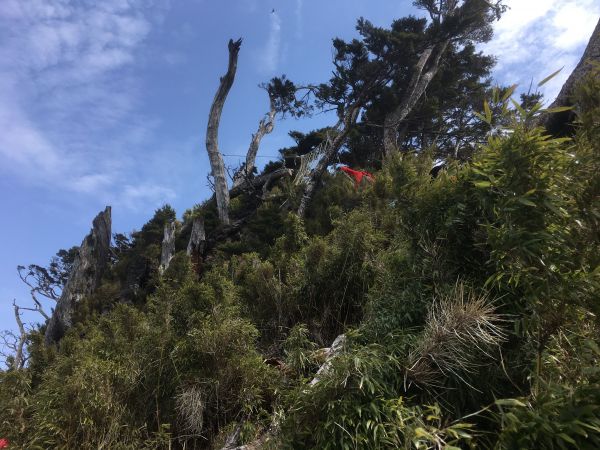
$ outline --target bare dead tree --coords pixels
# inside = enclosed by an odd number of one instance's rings
[[[229,58],[228,69],[226,73],[220,80],[220,84],[216,93],[210,110],[207,128],[206,139],[206,148],[209,156],[212,174],[214,181],[216,202],[219,218],[224,225],[229,225],[229,194],[223,158],[218,146],[218,131],[222,111],[225,101],[234,81],[237,68],[237,64],[238,56],[242,41],[241,38],[236,41],[230,40],[228,44]]]
[[[12,360],[11,367],[18,369],[22,368],[27,360],[24,354],[24,345],[26,341],[27,333],[21,317],[21,311],[30,311],[38,313],[47,321],[50,317],[45,311],[39,298],[38,294],[54,301],[58,300],[61,287],[57,285],[57,280],[49,273],[47,269],[36,265],[31,265],[27,268],[20,266],[17,267],[19,277],[30,289],[30,295],[34,305],[31,307],[20,306],[13,300],[14,315],[18,330],[18,334],[12,331],[8,330],[3,331],[0,336],[2,348],[0,355],[7,361]]]
[[[168,268],[171,260],[175,252],[175,243],[177,224],[175,221],[165,224],[164,229],[163,239],[161,247],[161,262],[159,268],[159,273],[162,275]]]
[[[237,171],[233,178],[233,188],[234,188],[240,185],[251,177],[254,170],[257,153],[263,137],[273,131],[275,122],[275,117],[277,112],[274,94],[267,89],[269,96],[270,107],[269,111],[264,118],[260,120],[257,131],[252,136],[244,165]]]
[[[21,318],[21,308],[17,305],[15,299],[13,301],[14,314],[18,330],[18,334],[10,330],[3,331],[0,335],[1,342],[0,355],[4,358],[5,362],[9,368],[16,370],[22,369],[26,362],[27,358],[24,351],[25,343],[27,339],[27,331]]]
[[[25,328],[20,316],[20,309],[14,300],[13,302],[14,312],[16,322],[20,333],[16,346],[15,353],[14,366],[16,369],[20,369],[24,366],[25,360],[23,352],[24,345],[27,337]]]

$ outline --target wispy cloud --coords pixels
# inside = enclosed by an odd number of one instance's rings
[[[281,19],[277,11],[270,13],[270,25],[268,39],[262,54],[262,70],[266,73],[272,73],[277,69],[281,54],[281,36],[282,32]]]
[[[296,0],[295,19],[296,17],[296,38],[300,39],[303,35],[303,0]]]
[[[32,0],[1,0],[0,13],[0,89],[3,93],[0,105],[0,169],[31,184],[37,183],[63,190],[103,197],[118,196],[125,176],[122,170],[128,161],[122,152],[134,142],[138,144],[150,135],[154,121],[137,118],[133,113],[140,99],[139,80],[135,73],[135,65],[155,22],[162,12],[162,1],[136,0],[123,1],[105,0],[101,2],[58,0],[51,2]],[[130,188],[125,194],[132,196]]]
[[[144,211],[147,205],[152,205],[157,206],[172,201],[176,196],[175,191],[170,188],[147,183],[136,185],[125,185],[123,189],[122,193],[117,202],[117,206],[121,206],[134,211]]]
[[[532,80],[534,85],[554,71],[564,67],[560,74],[541,88],[547,101],[552,101],[562,85],[580,59],[583,50],[600,16],[600,4],[595,0],[509,0],[505,2],[510,8],[496,25],[494,39],[483,47],[483,51],[497,56],[496,76],[506,84],[517,83],[526,90]]]

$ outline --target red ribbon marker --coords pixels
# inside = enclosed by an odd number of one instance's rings
[[[373,175],[366,171],[360,171],[354,170],[346,166],[339,167],[339,169],[355,180],[355,189],[358,188],[363,178],[367,177],[366,178],[372,182],[374,179]]]

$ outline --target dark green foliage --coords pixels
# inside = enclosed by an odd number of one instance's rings
[[[310,113],[311,109],[304,98],[297,98],[296,93],[298,89],[292,82],[284,76],[272,78],[268,84],[260,86],[266,89],[277,113],[284,117],[288,114],[294,117],[298,118]]]
[[[27,268],[23,266],[19,265],[17,270],[21,279],[30,289],[31,294],[34,300],[40,301],[39,295],[57,301],[63,288],[66,283],[73,264],[80,248],[75,246],[67,250],[62,249],[57,252],[56,256],[52,257],[50,264],[47,268],[34,264],[29,265]]]

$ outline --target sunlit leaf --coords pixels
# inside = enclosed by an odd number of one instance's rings
[[[503,102],[507,100],[508,98],[512,96],[518,85],[516,84],[514,84],[508,88],[505,92],[502,98],[502,100]]]
[[[560,106],[562,107],[557,107],[549,108],[545,110],[544,111],[548,113],[557,113],[571,110],[574,108],[571,106]]]
[[[564,67],[563,65],[563,67],[555,72],[548,76],[538,83],[538,87],[542,86],[545,84],[561,72]]]

